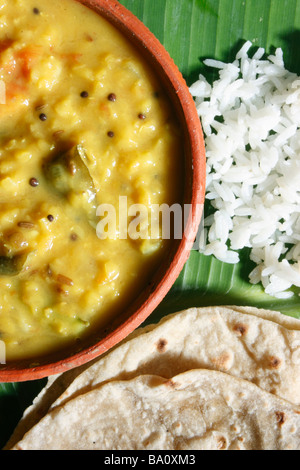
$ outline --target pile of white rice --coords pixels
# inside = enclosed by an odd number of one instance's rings
[[[203,75],[191,86],[190,91],[195,100],[205,136],[207,161],[207,184],[206,197],[214,207],[214,213],[204,219],[206,244],[198,249],[207,255],[213,255],[222,261],[230,263],[239,263],[238,250],[249,246],[251,259],[257,265],[250,275],[250,283],[262,283],[266,293],[276,297],[287,298],[293,295],[292,286],[300,287],[300,77],[285,69],[281,48],[265,59],[265,49],[259,48],[251,58],[248,53],[252,44],[248,40],[238,53],[234,62],[228,64],[214,60],[204,60],[205,65],[219,70],[219,78],[210,85]]]

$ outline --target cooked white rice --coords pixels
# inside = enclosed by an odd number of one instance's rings
[[[205,136],[207,161],[207,182],[206,197],[211,203],[216,212],[204,219],[204,225],[207,232],[205,245],[198,248],[206,255],[214,255],[223,262],[239,263],[238,250],[249,246],[252,260],[257,264],[249,276],[251,284],[262,282],[266,293],[276,297],[287,298],[293,295],[292,286],[300,287],[300,77],[285,69],[282,50],[278,48],[274,55],[265,56],[265,50],[261,47],[251,58],[248,53],[252,44],[248,41],[242,47],[233,63],[225,63],[214,60],[204,60],[205,65],[218,69],[219,77],[211,86],[203,75],[189,88],[195,100]]]

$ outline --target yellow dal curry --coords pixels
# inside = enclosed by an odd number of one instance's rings
[[[6,89],[6,103],[0,105],[0,340],[5,343],[7,360],[41,355],[58,349],[90,332],[95,326],[105,325],[136,297],[146,284],[168,248],[167,239],[150,244],[145,240],[99,238],[96,231],[97,222],[96,207],[103,203],[111,204],[118,209],[119,196],[126,196],[129,204],[171,204],[181,200],[181,135],[166,95],[132,46],[105,19],[73,0],[2,0],[0,7],[0,78]]]

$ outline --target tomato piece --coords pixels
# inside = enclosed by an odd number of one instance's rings
[[[39,46],[30,46],[26,48],[21,50],[16,53],[16,59],[20,66],[20,69],[21,73],[25,79],[28,79],[32,68],[34,64],[41,55],[42,53],[42,48]]]

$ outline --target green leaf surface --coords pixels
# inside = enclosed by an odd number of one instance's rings
[[[202,62],[207,57],[225,61],[233,60],[238,49],[245,40],[251,40],[256,47],[265,47],[267,54],[280,46],[283,50],[286,67],[290,70],[300,74],[300,0],[122,0],[119,2],[133,12],[159,39],[171,55],[189,85],[195,81],[201,72],[209,79],[214,79],[214,73],[206,69]],[[300,317],[300,304],[298,295],[287,301],[279,301],[265,294],[260,286],[249,285],[248,275],[252,268],[247,249],[241,253],[241,262],[235,266],[224,264],[212,257],[203,256],[194,250],[170,292],[147,322],[157,321],[165,314],[193,306],[203,306],[221,304],[231,304],[250,305],[275,309],[292,316]],[[0,446],[3,445],[25,408],[44,384],[44,380],[21,384],[0,384]]]

